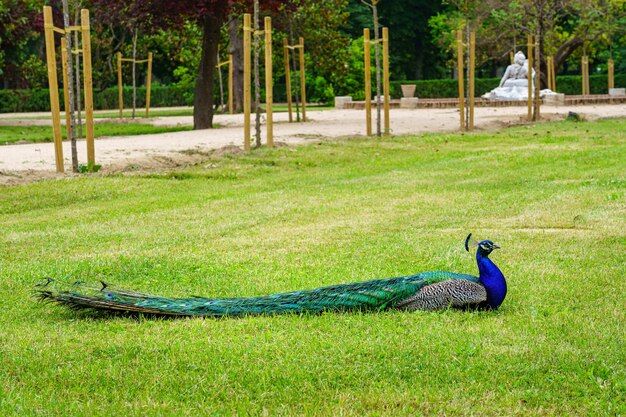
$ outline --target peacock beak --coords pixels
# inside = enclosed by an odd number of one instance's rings
[[[493,249],[500,249],[500,246],[496,245],[498,244],[493,244]]]

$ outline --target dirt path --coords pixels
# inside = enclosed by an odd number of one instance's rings
[[[157,166],[172,166],[188,163],[194,154],[204,154],[216,149],[241,147],[243,143],[243,115],[216,115],[214,121],[222,127],[215,129],[123,137],[101,138],[96,140],[96,159],[105,171],[119,170],[125,167],[146,168]],[[307,113],[310,121],[306,123],[287,123],[287,113],[275,113],[274,141],[293,144],[330,138],[362,136],[364,131],[364,112],[356,110],[321,110]],[[52,143],[0,145],[0,184],[10,184],[31,178],[54,177],[54,148]],[[458,111],[454,109],[393,109],[391,113],[391,134],[415,134],[429,132],[455,131],[458,127]],[[525,107],[475,108],[475,129],[496,129],[519,123],[527,111]],[[601,117],[626,116],[626,105],[595,105],[572,107],[560,106],[556,107],[546,106],[542,107],[542,115],[549,120],[563,119],[571,110],[590,120]],[[45,120],[24,119],[35,115],[0,115],[0,124],[51,124]],[[191,116],[148,119],[156,125],[192,125]],[[84,163],[86,158],[85,141],[78,141],[79,160]],[[70,143],[63,142],[67,170],[70,165]],[[262,138],[265,143],[265,130],[263,125]]]

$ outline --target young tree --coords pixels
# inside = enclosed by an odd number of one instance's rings
[[[181,0],[174,2],[163,2],[155,0],[135,0],[131,2],[124,0],[92,0],[94,6],[98,11],[99,15],[112,22],[120,23],[141,22],[146,31],[182,27],[185,22],[190,20],[196,22],[202,32],[202,38],[199,64],[194,93],[194,129],[202,129],[211,128],[214,114],[214,78],[221,27],[233,5],[233,1],[223,0]]]
[[[375,50],[376,85],[376,108],[377,106],[376,131],[377,137],[381,137],[381,74],[380,51],[380,42],[379,25],[378,10],[377,6],[380,0],[370,0],[370,2],[364,0],[360,0],[366,5],[371,8],[374,28]],[[369,48],[369,45],[364,46]]]

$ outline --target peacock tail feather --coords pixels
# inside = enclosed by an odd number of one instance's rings
[[[101,288],[90,286],[80,281],[70,284],[48,279],[47,282],[36,287],[36,294],[41,300],[50,301],[76,309],[82,309],[162,316],[197,316],[210,317],[297,313],[319,313],[327,311],[377,311],[402,307],[426,286],[449,281],[464,280],[478,284],[479,278],[471,275],[440,271],[435,271],[406,276],[335,285],[308,290],[282,293],[248,298],[206,298],[202,297],[170,298],[150,295],[114,288],[103,283]]]

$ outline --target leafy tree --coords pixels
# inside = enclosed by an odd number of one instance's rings
[[[429,19],[444,9],[440,0],[429,1],[423,0],[384,0],[379,3],[380,24],[389,28],[389,35],[390,71],[392,79],[406,79],[439,78],[445,71],[445,54],[436,45],[438,38],[433,37],[428,25]],[[347,7],[349,18],[345,30],[353,40],[362,36],[363,28],[373,29],[370,9],[358,0],[349,0]]]
[[[28,48],[28,42],[38,37],[38,25],[35,24],[39,13],[41,13],[41,5],[38,1],[32,0],[3,0],[0,4],[0,79],[2,79],[5,88],[12,87],[25,87],[24,79],[19,77],[20,71],[18,71],[24,61],[31,60],[36,51]],[[41,29],[43,27],[42,21],[40,22]]]
[[[214,78],[221,27],[232,6],[231,1],[217,0],[203,0],[199,1],[185,0],[174,2],[162,2],[155,0],[137,0],[130,2],[123,0],[93,0],[94,5],[102,16],[108,17],[108,21],[123,22],[141,22],[147,30],[153,30],[183,27],[186,21],[195,21],[202,33],[200,56],[194,94],[194,129],[203,129],[212,127],[214,107]]]
[[[614,22],[619,22],[626,14],[624,7],[624,0],[612,0],[606,1],[592,0],[489,0],[481,2],[474,1],[473,15],[468,16],[461,8],[468,2],[459,1],[448,10],[430,20],[430,29],[441,35],[448,28],[459,28],[465,24],[465,19],[473,19],[472,26],[477,32],[477,49],[479,65],[491,61],[491,71],[508,63],[509,51],[526,49],[526,34],[533,34],[538,41],[542,81],[545,86],[546,74],[545,55],[553,55],[556,70],[566,66],[569,58],[577,53],[585,45],[599,45],[602,38],[606,36],[608,27],[613,28],[614,38],[620,30],[618,24],[607,26],[607,19],[609,15]],[[452,37],[444,37],[443,50],[450,50],[455,41]]]

